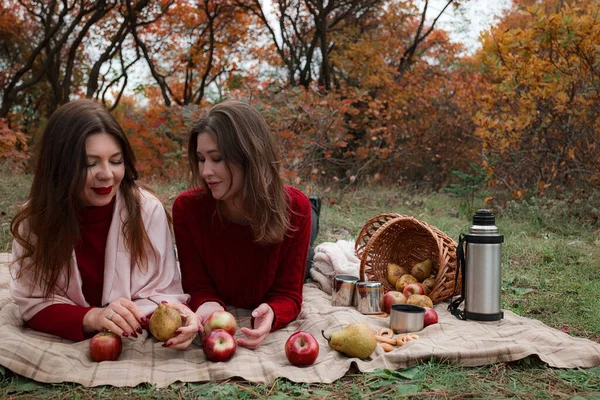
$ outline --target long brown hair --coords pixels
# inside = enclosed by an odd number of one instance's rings
[[[38,144],[35,172],[28,200],[12,220],[11,231],[14,238],[25,250],[15,262],[21,262],[21,268],[17,274],[17,280],[24,273],[31,274],[34,283],[42,287],[46,298],[59,289],[66,291],[67,287],[56,288],[61,271],[65,271],[68,285],[70,278],[70,264],[74,247],[81,236],[77,216],[84,207],[79,197],[86,183],[87,167],[85,144],[87,136],[98,133],[108,133],[116,138],[122,150],[125,172],[120,189],[128,215],[122,226],[126,245],[131,254],[132,263],[145,270],[149,264],[146,249],[151,249],[156,254],[145,230],[141,216],[139,187],[136,183],[138,173],[135,167],[135,157],[129,142],[120,126],[103,106],[90,100],[77,100],[66,104],[52,114]]]
[[[211,108],[192,128],[188,144],[188,156],[194,185],[206,185],[199,172],[197,152],[198,135],[205,133],[210,134],[215,140],[222,158],[231,174],[231,165],[236,165],[246,172],[242,189],[243,209],[256,242],[270,244],[282,241],[290,227],[287,192],[279,175],[279,156],[268,126],[258,111],[248,104],[235,101],[226,101]]]

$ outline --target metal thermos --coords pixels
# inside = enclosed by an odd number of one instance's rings
[[[483,321],[497,321],[503,319],[503,313],[501,309],[501,266],[503,235],[499,234],[498,228],[495,224],[495,215],[489,210],[482,209],[477,211],[473,218],[473,223],[467,234],[461,234],[457,250],[457,260],[458,264],[457,277],[459,270],[462,274],[462,292],[461,297],[450,304],[449,309],[454,315],[461,319]],[[458,305],[464,300],[464,311],[458,310]]]

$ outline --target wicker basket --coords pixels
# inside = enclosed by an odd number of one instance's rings
[[[385,291],[396,290],[387,280],[387,263],[395,263],[410,269],[415,264],[429,258],[432,262],[432,272],[436,278],[436,284],[429,296],[436,305],[461,291],[460,279],[455,293],[456,255],[457,243],[435,227],[413,217],[397,214],[381,214],[367,221],[361,230],[355,244],[355,251],[361,261],[360,270],[360,280],[381,281]]]

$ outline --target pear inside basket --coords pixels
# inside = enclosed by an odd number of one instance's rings
[[[397,290],[387,279],[388,264],[394,263],[410,272],[413,266],[428,259],[431,260],[431,274],[435,279],[435,284],[428,295],[435,305],[460,292],[461,288],[461,281],[459,276],[458,284],[455,289],[456,263],[456,242],[436,228],[413,217],[397,214],[382,214],[368,220],[361,230],[355,244],[355,248],[357,255],[361,261],[360,270],[360,280],[365,281],[381,281],[385,291]]]

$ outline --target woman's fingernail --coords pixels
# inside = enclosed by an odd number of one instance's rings
[[[142,323],[145,324],[149,321],[148,320],[146,317],[142,317],[141,320]]]
[[[181,334],[181,331],[180,330],[176,330],[175,333],[177,335]]]
[[[138,336],[135,332],[132,332],[131,336],[135,338],[139,337]]]
[[[163,347],[167,347],[171,346],[172,342],[168,341],[170,342],[167,342],[162,345]]]
[[[127,332],[123,332],[122,335],[124,337],[129,337],[128,333]]]
[[[168,304],[168,302],[164,300],[160,302],[162,303],[160,304]]]
[[[136,333],[143,334],[143,331],[141,327],[139,327],[135,330],[138,332]]]

